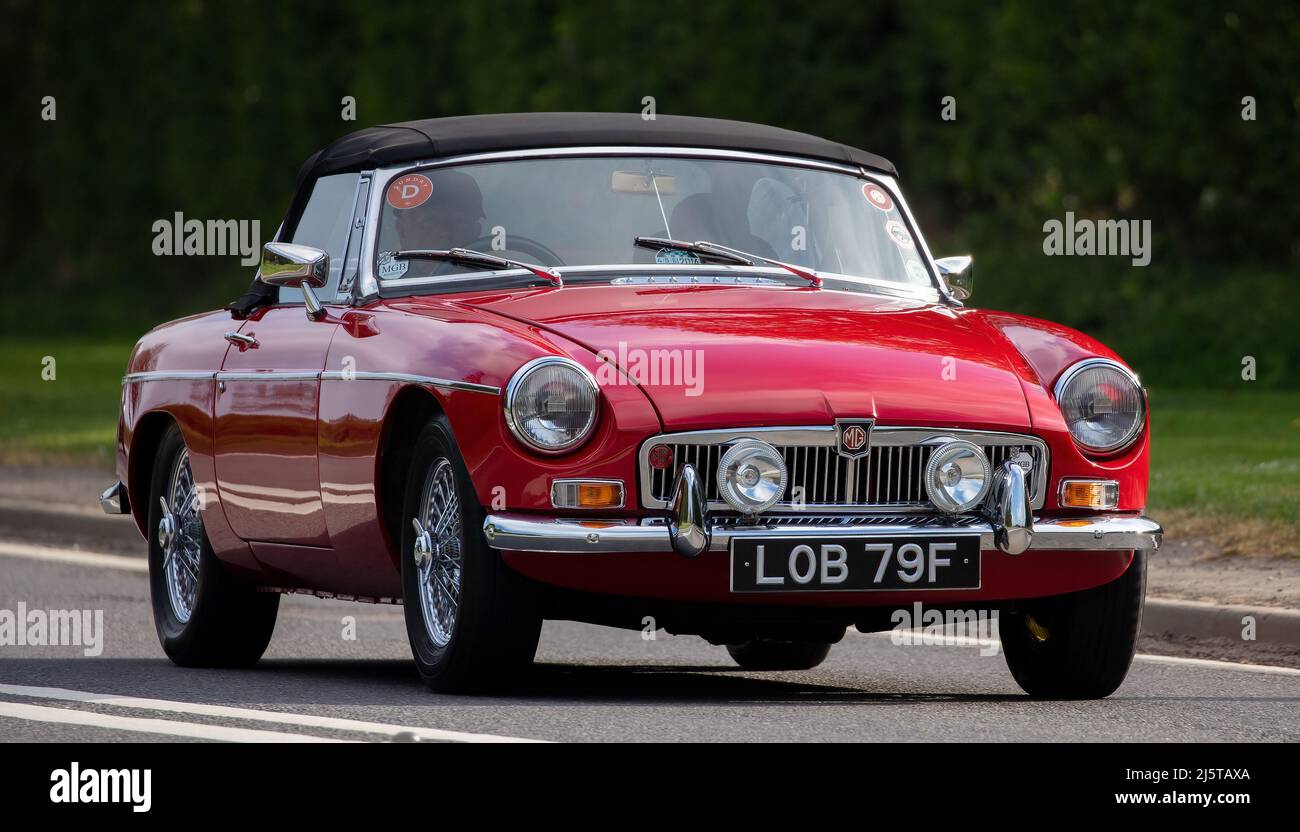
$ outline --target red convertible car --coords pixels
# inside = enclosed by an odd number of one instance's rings
[[[1145,592],[1145,556],[1160,544],[1161,528],[1145,516],[1149,441],[1145,393],[1134,373],[1108,348],[1075,330],[1020,315],[969,308],[971,258],[934,259],[885,158],[790,130],[713,119],[553,113],[433,119],[360,130],[334,142],[303,165],[290,207],[249,291],[228,307],[159,326],[138,341],[123,382],[115,484],[101,498],[106,511],[131,514],[148,541],[153,608],[163,651],[185,666],[252,664],[269,644],[282,592],[402,605],[418,673],[436,691],[482,690],[511,680],[531,664],[544,618],[700,635],[752,670],[811,668],[849,629],[887,631],[898,608],[999,610],[1001,647],[1015,680],[1035,697],[1101,697],[1121,684],[1133,656]]]

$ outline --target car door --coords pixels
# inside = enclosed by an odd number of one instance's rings
[[[319,547],[329,546],[321,495],[318,460],[318,412],[321,374],[342,310],[333,304],[344,268],[358,186],[358,174],[340,174],[319,179],[295,229],[281,231],[281,240],[321,248],[330,255],[329,282],[316,292],[326,304],[324,316],[314,320],[306,314],[301,289],[282,288],[276,304],[257,311],[226,337],[233,342],[218,374],[215,407],[215,467],[220,498],[233,531],[245,540]]]

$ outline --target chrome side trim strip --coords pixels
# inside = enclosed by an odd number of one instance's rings
[[[220,381],[300,381],[317,380],[320,374],[316,372],[306,371],[220,371],[215,374],[215,378]]]
[[[404,382],[429,385],[443,388],[496,395],[500,395],[501,389],[495,386],[410,374],[390,372],[346,371],[326,371],[319,374],[321,380],[374,380]]]
[[[513,514],[491,514],[484,521],[484,533],[491,547],[504,550],[549,553],[670,553],[674,551],[668,526],[662,518],[637,521],[606,521]],[[708,552],[728,552],[732,539],[784,537],[789,538],[843,538],[848,539],[965,536],[979,534],[981,551],[996,551],[995,528],[986,521],[946,526],[920,520],[890,524],[857,526],[837,524],[763,525],[740,527],[718,523],[711,526]],[[1162,542],[1162,527],[1150,518],[1135,516],[1096,516],[1088,518],[1034,518],[1031,550],[1088,551],[1127,550],[1155,551]]]
[[[642,508],[657,510],[668,509],[669,503],[652,497],[652,474],[649,462],[649,452],[657,444],[717,445],[743,438],[755,438],[776,446],[792,445],[830,447],[836,447],[836,434],[834,425],[809,426],[703,430],[654,435],[644,440],[638,453],[638,477]],[[1043,469],[1031,496],[1033,509],[1044,507],[1050,473],[1050,450],[1046,442],[1036,436],[1004,432],[905,426],[884,426],[875,424],[870,435],[870,447],[916,446],[948,438],[970,441],[981,447],[1003,445],[1032,445],[1039,450]],[[808,503],[802,509],[808,513],[897,513],[910,511],[895,505],[857,506],[839,503],[823,505]],[[713,510],[729,510],[725,503],[716,500],[707,507]],[[926,506],[913,511],[928,512],[933,508]]]
[[[127,373],[122,380],[123,384],[136,382],[170,380],[212,380],[216,375],[216,371],[144,371],[146,372]]]
[[[297,371],[151,371],[126,374],[123,378],[123,383],[149,381],[174,380],[266,381],[341,380],[380,380],[432,385],[436,387],[497,395],[501,392],[499,387],[411,374],[382,372],[354,372],[332,371],[323,372]]]

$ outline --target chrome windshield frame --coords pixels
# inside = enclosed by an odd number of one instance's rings
[[[927,243],[894,177],[858,166],[802,157],[707,148],[651,146],[577,146],[470,154],[383,167],[371,171],[370,208],[367,215],[363,257],[356,288],[357,300],[379,296],[382,288],[389,294],[406,287],[427,291],[431,285],[447,284],[447,292],[473,291],[466,281],[481,278],[528,277],[526,269],[474,271],[456,275],[453,284],[444,276],[430,279],[406,278],[383,280],[376,275],[375,266],[384,195],[392,180],[409,172],[478,163],[532,159],[615,156],[713,159],[783,165],[842,173],[883,186],[895,200],[918,246],[930,277],[931,286],[923,287],[890,281],[818,271],[824,277],[859,285],[868,290],[880,287],[925,299],[956,303],[944,289]],[[564,274],[662,271],[666,274],[685,274],[702,271],[701,267],[637,264],[602,264],[564,267]],[[780,268],[725,266],[727,272],[790,277],[789,273]],[[708,270],[713,271],[720,267],[709,265]],[[782,284],[793,282],[782,278]]]

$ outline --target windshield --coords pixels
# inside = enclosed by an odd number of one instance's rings
[[[395,257],[396,252],[461,248],[555,268],[634,264],[692,265],[719,262],[692,250],[638,245],[637,238],[706,241],[753,255],[822,272],[923,287],[933,286],[916,243],[893,196],[881,185],[846,173],[757,162],[691,158],[622,156],[533,159],[481,163],[414,171],[397,176],[386,189],[381,217],[376,272],[384,280],[460,275],[491,268],[475,262]]]

